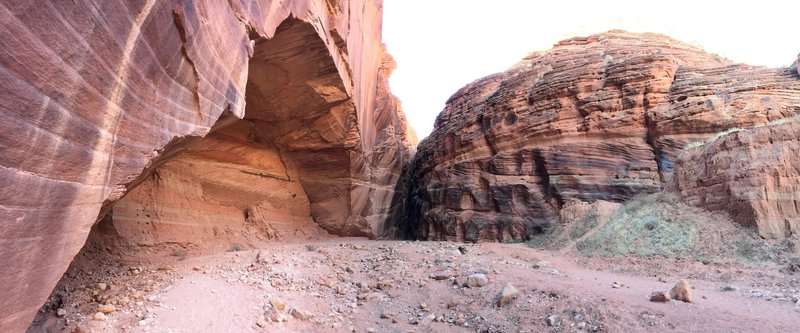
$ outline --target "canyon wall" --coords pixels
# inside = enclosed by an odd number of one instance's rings
[[[623,201],[637,194],[673,189],[690,201],[708,208],[731,211],[743,225],[756,225],[764,237],[778,237],[797,232],[796,211],[800,173],[790,165],[796,138],[792,125],[800,109],[800,78],[793,68],[772,69],[738,64],[661,35],[613,32],[562,41],[549,51],[531,54],[505,72],[482,78],[456,92],[436,120],[433,133],[419,144],[413,165],[414,185],[409,200],[409,218],[417,238],[462,241],[521,241],[557,222],[560,208],[569,201]],[[719,139],[733,130],[753,128],[753,132],[740,132],[741,139]],[[729,194],[716,196],[716,202],[705,194],[731,188]],[[750,207],[747,214],[738,212],[743,204]],[[781,134],[780,139],[764,142],[774,134]],[[746,165],[749,173],[740,173]]]
[[[218,233],[241,230],[243,225],[263,227],[264,237],[300,237],[327,233],[375,237],[393,236],[402,204],[395,192],[408,159],[410,134],[399,106],[385,82],[394,65],[381,46],[381,1],[366,0],[102,1],[17,1],[0,4],[0,82],[3,87],[0,99],[0,181],[6,189],[0,195],[0,264],[5,268],[0,275],[0,331],[23,331],[84,242],[92,226],[97,220],[109,221],[130,243],[203,242]]]

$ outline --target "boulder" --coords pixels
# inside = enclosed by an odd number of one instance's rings
[[[692,293],[691,287],[687,281],[682,279],[669,291],[669,295],[671,299],[673,299],[684,302],[688,303],[692,303],[693,298]]]

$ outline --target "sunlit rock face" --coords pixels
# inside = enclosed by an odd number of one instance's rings
[[[521,241],[557,221],[563,203],[573,200],[592,202],[599,200],[621,202],[637,194],[660,192],[666,187],[677,188],[688,200],[712,209],[724,209],[736,214],[739,203],[748,203],[754,212],[737,220],[746,225],[758,225],[762,235],[769,237],[785,235],[783,222],[762,216],[780,216],[795,221],[798,189],[798,170],[773,160],[791,156],[795,131],[781,130],[784,144],[729,139],[727,146],[713,140],[731,129],[752,128],[783,121],[792,122],[800,110],[800,79],[795,71],[740,65],[662,35],[613,32],[562,41],[546,52],[531,54],[509,70],[477,80],[455,93],[437,119],[433,133],[419,144],[413,166],[414,188],[409,200],[409,220],[418,238],[466,241]],[[723,202],[699,199],[707,194],[725,188],[748,193],[761,191],[757,197],[747,194],[719,197]],[[746,159],[739,165],[729,164],[732,158],[714,154],[732,154]],[[736,170],[747,165],[751,167],[746,180],[740,180]],[[716,181],[704,184],[696,181],[701,170]],[[770,145],[774,152],[746,153],[750,149]],[[716,156],[717,166],[703,164],[710,154]],[[760,129],[757,137],[769,136],[770,129]],[[772,193],[792,194],[778,200]],[[789,222],[786,227],[796,231],[796,222]],[[769,180],[778,173],[782,181]]]
[[[125,240],[138,244],[209,241],[217,233],[256,232],[258,237],[277,239],[329,234],[380,237],[396,236],[402,204],[395,191],[408,161],[410,135],[403,115],[385,83],[393,64],[380,45],[381,2],[369,1],[307,0],[303,1],[145,1],[12,2],[0,5],[0,50],[0,95],[0,181],[6,189],[0,195],[0,264],[5,268],[0,275],[0,331],[23,331],[85,240],[92,225],[100,219],[111,224]]]

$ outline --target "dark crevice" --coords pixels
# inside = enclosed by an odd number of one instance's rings
[[[560,194],[554,186],[550,181],[550,177],[547,170],[546,161],[542,154],[541,150],[537,149],[532,152],[534,165],[535,165],[534,170],[535,174],[540,178],[542,182],[543,192],[546,198],[555,198],[558,206],[554,208],[559,208],[563,206],[564,202]]]
[[[194,62],[190,57],[186,46],[187,40],[185,26],[184,28],[182,15],[177,11],[173,11],[173,21],[178,31],[181,41],[181,52],[186,60],[191,66],[195,81],[193,92],[196,109],[198,115],[201,120],[204,118],[201,108],[200,97],[200,76]]]

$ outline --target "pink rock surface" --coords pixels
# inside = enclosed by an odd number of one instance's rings
[[[280,196],[301,193],[286,214],[316,223],[333,234],[380,236],[392,229],[390,215],[398,206],[394,191],[408,157],[406,121],[386,86],[385,54],[381,50],[381,2],[361,0],[343,1],[322,0],[290,1],[250,0],[222,1],[85,1],[69,2],[14,1],[0,5],[0,83],[3,87],[0,98],[0,182],[6,188],[0,195],[0,264],[4,269],[0,276],[0,332],[23,331],[85,240],[93,223],[110,212],[136,231],[136,213],[146,212],[146,201],[168,198],[155,208],[205,211],[164,214],[149,223],[182,222],[204,212],[221,213],[221,221],[244,223],[248,206],[268,213]],[[274,191],[281,181],[266,178],[287,168],[296,177],[285,181],[288,191],[275,197],[247,204],[223,202],[218,199],[247,188],[246,199]],[[168,192],[146,192],[160,187],[177,189],[193,203],[185,206]],[[168,181],[159,184],[157,167],[163,167]],[[113,204],[130,192],[125,204],[115,209]],[[217,178],[238,174],[227,184]],[[238,135],[222,135],[232,129],[242,129]],[[290,156],[284,165],[276,152]],[[188,188],[210,191],[185,194]]]

